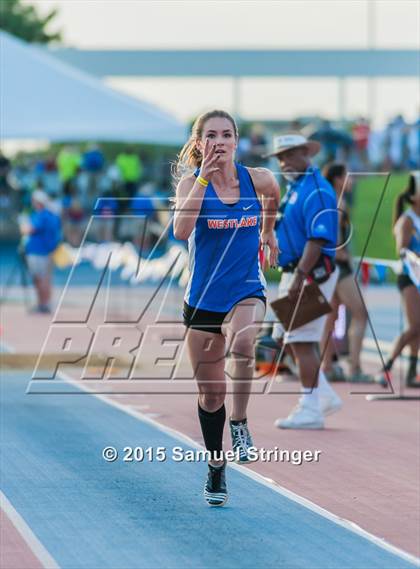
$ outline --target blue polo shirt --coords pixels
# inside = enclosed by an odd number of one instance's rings
[[[34,231],[29,235],[25,249],[27,254],[46,256],[56,249],[61,239],[61,221],[58,215],[46,209],[42,209],[33,213],[30,219],[30,223]]]
[[[290,263],[298,261],[302,254],[308,239],[322,239],[326,242],[321,251],[334,259],[337,240],[338,220],[337,203],[335,191],[328,182],[321,174],[318,168],[310,166],[303,175],[288,185],[287,192],[280,205],[282,216],[277,223],[276,230],[280,250],[279,259],[279,266],[284,266]]]

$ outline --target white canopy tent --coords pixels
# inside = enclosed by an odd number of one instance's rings
[[[0,136],[3,141],[9,139],[39,139],[53,141],[72,141],[85,140],[137,142],[161,144],[181,144],[186,138],[186,128],[172,116],[153,105],[130,97],[115,91],[96,79],[79,70],[60,61],[34,45],[27,44],[5,32],[0,31],[0,58],[2,79],[0,83]]]

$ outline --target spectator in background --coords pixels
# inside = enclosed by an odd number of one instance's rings
[[[116,164],[119,168],[121,179],[123,183],[125,196],[132,198],[136,193],[143,171],[143,166],[138,155],[131,148],[127,147],[124,152],[119,154],[116,159]]]
[[[250,146],[249,153],[246,159],[247,167],[257,167],[262,166],[266,162],[260,157],[264,155],[267,149],[267,141],[266,137],[264,133],[264,127],[261,123],[257,123],[252,125],[249,138]]]
[[[97,222],[98,232],[97,237],[100,242],[113,241],[114,237],[115,217],[118,212],[118,202],[116,198],[112,196],[112,192],[105,192],[103,196],[98,199],[95,205],[93,213],[96,216],[100,216],[100,218]]]
[[[61,239],[61,224],[60,217],[49,209],[49,200],[47,194],[41,190],[35,190],[32,195],[32,200],[33,212],[28,222],[24,221],[21,224],[21,233],[28,238],[24,247],[28,269],[32,277],[36,291],[38,304],[34,311],[40,313],[49,313],[51,310],[50,306],[51,298],[51,282],[52,262],[51,255],[58,245]]]
[[[420,118],[418,118],[416,122],[410,127],[407,138],[408,156],[409,168],[416,169],[420,168]]]
[[[41,191],[46,193],[48,197],[48,210],[52,212],[61,217],[62,211],[62,201],[60,197],[58,192],[47,192],[41,180],[37,180],[35,186],[34,191]]]
[[[9,159],[5,156],[4,156],[0,150],[0,195],[7,195],[11,189],[8,178],[9,174],[11,170],[11,163]]]
[[[266,164],[266,160],[261,157],[266,153],[267,144],[267,140],[264,133],[264,126],[260,123],[256,123],[251,126],[248,136],[242,136],[239,141],[237,152],[237,160],[247,165],[247,167],[258,167]]]
[[[386,160],[386,133],[385,129],[376,129],[370,131],[367,149],[368,162],[372,170],[378,172],[382,170],[385,164]]]
[[[91,144],[84,153],[82,157],[82,167],[85,171],[89,173],[96,174],[100,173],[104,169],[105,161],[104,156],[98,145],[94,144]]]
[[[83,154],[81,164],[83,170],[86,174],[87,178],[85,202],[89,210],[91,209],[95,202],[98,195],[98,188],[101,174],[102,174],[105,164],[105,159],[103,154],[98,145],[92,143]]]
[[[334,341],[331,336],[338,313],[339,304],[343,304],[351,314],[351,324],[348,332],[349,340],[349,353],[350,372],[349,381],[357,383],[369,383],[373,381],[373,377],[362,372],[361,367],[360,356],[367,323],[367,313],[355,281],[352,263],[352,259],[347,243],[351,237],[349,212],[345,200],[345,192],[350,185],[346,168],[343,164],[332,163],[324,167],[323,174],[336,192],[339,212],[339,228],[335,261],[339,272],[336,288],[331,303],[333,310],[328,316],[321,343],[321,352],[323,356],[322,368],[329,381],[337,381],[345,379],[341,367],[333,365]]]
[[[61,184],[63,193],[65,198],[69,196],[76,197],[77,193],[77,174],[79,173],[81,164],[81,157],[78,151],[74,148],[70,146],[66,146],[60,150],[57,156],[57,166],[58,174]]]
[[[6,196],[10,193],[11,187],[8,179],[11,169],[11,163],[9,159],[5,156],[4,156],[0,150],[0,196]]]
[[[322,143],[326,161],[331,161],[335,160],[339,144],[339,139],[335,130],[333,129],[329,120],[323,120],[320,130],[320,134],[318,139]]]
[[[59,194],[61,189],[60,184],[59,175],[57,169],[57,165],[55,157],[52,155],[48,155],[44,160],[44,170],[42,180],[42,184],[46,192],[50,195],[55,194]]]
[[[2,188],[8,184],[7,182],[7,178],[11,168],[11,164],[10,160],[0,151],[0,188]]]
[[[101,181],[101,187],[102,191],[110,191],[113,196],[118,196],[120,193],[121,180],[120,171],[118,167],[114,162],[107,167],[106,172]]]
[[[132,240],[136,247],[138,247],[143,256],[150,250],[156,240],[154,239],[156,232],[160,235],[162,229],[160,223],[157,228],[158,221],[157,210],[153,196],[155,193],[155,185],[150,182],[145,184],[137,191],[136,196],[129,201],[128,212],[129,217],[123,220],[120,227],[120,236],[122,240]]]
[[[41,157],[33,157],[34,163],[32,167],[34,173],[37,181],[41,184],[45,171],[45,160]]]
[[[79,152],[75,148],[71,147],[64,147],[59,151],[57,158],[57,166],[61,183],[63,184],[64,190],[68,185],[73,183],[76,176],[79,171],[81,164],[81,157]]]
[[[49,208],[52,212],[61,217],[62,216],[63,206],[61,197],[58,193],[54,192],[53,192],[49,194]]]
[[[368,164],[368,157],[367,153],[370,131],[370,127],[369,122],[365,118],[361,117],[353,126],[352,130],[352,134],[359,163],[363,168],[366,168]]]
[[[75,186],[70,183],[64,187],[63,192],[62,208],[63,228],[64,235],[67,242],[74,247],[80,246],[82,239],[86,218],[86,214],[83,208],[80,200],[77,196],[77,192]]]
[[[407,126],[402,115],[398,115],[388,126],[387,132],[389,149],[389,157],[392,169],[401,170],[404,165],[404,151]]]
[[[11,170],[11,165],[10,160],[3,155],[0,150],[0,234],[6,233],[9,225],[10,228],[11,219],[10,216],[10,211],[13,207],[13,201],[12,197],[13,195],[12,188],[9,182],[9,174]]]
[[[352,137],[344,130],[340,126],[339,128],[333,127],[329,120],[322,120],[318,128],[314,131],[308,124],[308,127],[304,127],[303,132],[310,136],[310,139],[321,143],[321,152],[317,162],[322,164],[336,160],[339,152],[341,159],[347,161],[354,144]]]

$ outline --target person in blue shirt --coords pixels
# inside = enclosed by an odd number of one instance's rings
[[[334,292],[338,274],[334,262],[338,225],[338,216],[336,195],[333,189],[317,168],[311,165],[311,158],[321,149],[318,142],[308,140],[300,134],[289,134],[274,138],[274,150],[267,156],[275,156],[279,163],[282,174],[288,182],[287,192],[283,198],[279,209],[280,217],[277,222],[276,229],[280,251],[278,263],[283,272],[279,288],[279,297],[287,295],[297,302],[302,288],[306,282],[313,280],[318,283],[323,294],[329,302]],[[282,339],[284,345],[290,346],[295,360],[297,364],[302,385],[302,395],[298,405],[286,419],[278,419],[274,424],[280,428],[320,429],[324,427],[324,416],[337,411],[342,405],[341,401],[329,385],[323,372],[320,368],[319,346],[327,318],[323,316],[291,331],[285,331],[279,323],[273,326],[273,337],[277,340]]]
[[[33,210],[28,223],[22,223],[21,228],[21,233],[27,237],[25,245],[25,256],[28,268],[33,280],[37,295],[38,303],[35,311],[41,313],[50,313],[51,289],[51,274],[52,264],[51,255],[60,243],[61,237],[61,221],[59,216],[48,208],[49,199],[47,194],[41,190],[35,190],[32,195],[32,204]]]
[[[223,454],[223,432],[226,415],[224,402],[227,388],[225,366],[227,351],[230,356],[229,372],[232,379],[233,406],[229,422],[235,459],[240,462],[250,462],[249,450],[253,445],[247,422],[247,407],[250,396],[255,356],[255,339],[265,313],[266,285],[259,259],[260,244],[270,248],[270,263],[275,265],[278,254],[274,226],[279,200],[278,184],[270,171],[264,168],[246,168],[234,160],[238,141],[238,130],[234,119],[225,111],[215,110],[200,116],[194,123],[191,136],[181,152],[177,170],[181,175],[177,186],[174,216],[174,238],[188,241],[189,263],[189,278],[184,299],[184,323],[187,329],[186,341],[199,392],[198,403],[198,415],[206,448],[210,454],[208,476],[204,490],[205,501],[211,506],[223,506],[227,499],[225,476],[226,461]]]
[[[102,171],[104,167],[105,163],[104,155],[100,149],[95,143],[87,148],[82,157],[82,168],[86,171],[90,173],[98,173]]]
[[[111,192],[105,192],[103,196],[99,197],[94,205],[93,212],[94,216],[99,216],[96,221],[98,230],[97,233],[97,239],[101,242],[110,242],[114,240],[115,226],[115,221],[119,206],[118,201],[115,197],[112,196]]]
[[[158,221],[159,201],[155,193],[155,189],[154,185],[150,183],[146,183],[138,190],[135,197],[131,198],[129,205],[129,213],[135,217],[128,220],[132,225],[132,239],[134,243],[139,249],[141,255],[146,256],[148,251],[151,251],[156,242],[160,237],[162,232],[162,228]]]
[[[81,167],[84,172],[84,176],[86,176],[85,198],[85,202],[88,207],[94,204],[99,191],[100,178],[105,166],[105,157],[98,145],[92,144],[85,151],[81,159]]]
[[[135,196],[127,200],[127,206],[124,205],[124,210],[125,216],[118,222],[118,239],[125,241],[130,241],[138,248],[140,256],[145,257],[151,252],[156,242],[161,236],[162,228],[158,221],[159,200],[156,194],[154,183],[148,182],[138,189]]]

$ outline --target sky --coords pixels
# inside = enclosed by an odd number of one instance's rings
[[[34,4],[42,15],[55,6],[60,12],[50,30],[61,29],[65,46],[89,49],[169,49],[212,49],[235,48],[259,49],[362,48],[369,47],[403,49],[420,48],[420,3],[416,0],[257,0],[193,0],[189,1],[167,0],[24,0],[24,3]],[[241,82],[240,116],[247,119],[290,118],[294,116],[319,114],[334,119],[338,114],[338,83],[332,79],[264,79],[244,78]],[[227,78],[206,79],[140,78],[108,78],[107,83],[129,94],[155,103],[184,120],[210,108],[220,107],[233,110],[233,83]],[[419,86],[415,79],[388,79],[374,81],[376,101],[373,119],[379,126],[399,111],[409,120],[413,120],[420,107]],[[347,96],[347,115],[351,117],[368,113],[368,82],[363,79],[350,79],[346,82]]]

